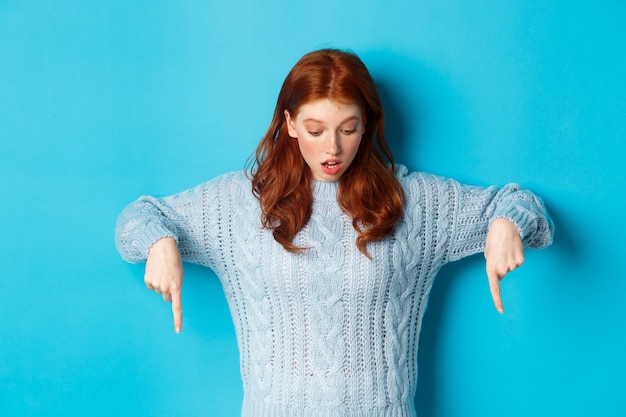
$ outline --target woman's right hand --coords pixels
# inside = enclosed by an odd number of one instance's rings
[[[183,270],[181,257],[175,239],[168,237],[159,240],[153,244],[149,251],[146,263],[144,280],[147,288],[162,295],[164,300],[171,303],[174,322],[174,328],[176,333],[180,333],[182,326],[182,292]]]

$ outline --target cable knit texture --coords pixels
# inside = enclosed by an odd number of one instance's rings
[[[482,251],[490,222],[497,217],[508,218],[516,224],[527,247],[542,248],[552,243],[553,227],[542,203],[536,196],[514,184],[499,188],[485,188],[464,186],[453,180],[422,173],[410,173],[401,165],[396,172],[407,194],[404,215],[391,236],[368,245],[372,260],[366,258],[355,246],[357,234],[349,217],[341,211],[336,200],[338,184],[331,182],[313,182],[314,201],[311,219],[295,238],[295,244],[309,249],[299,254],[287,253],[260,224],[260,207],[243,172],[230,173],[176,195],[164,198],[142,197],[127,207],[118,218],[116,238],[117,247],[124,258],[131,262],[144,261],[153,242],[167,236],[176,238],[183,260],[211,267],[220,278],[231,310],[240,349],[244,399],[242,413],[243,417],[415,417],[414,400],[417,378],[417,355],[419,332],[433,278],[445,263]]]

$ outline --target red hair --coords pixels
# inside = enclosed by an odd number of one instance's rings
[[[303,104],[321,99],[330,99],[338,102],[358,105],[365,119],[366,125],[356,156],[346,172],[340,177],[337,200],[343,211],[349,215],[358,234],[356,245],[361,252],[369,257],[366,246],[368,242],[379,240],[388,235],[402,215],[404,200],[404,190],[394,174],[395,168],[393,157],[384,135],[384,115],[381,101],[374,82],[363,62],[355,54],[333,49],[325,49],[308,53],[299,60],[287,76],[282,86],[269,129],[257,147],[253,167],[250,173],[254,194],[260,199],[263,226],[273,231],[273,236],[287,251],[298,252],[307,249],[294,246],[293,239],[309,220],[312,212],[311,171],[301,155],[297,141],[288,135],[284,113],[286,109],[294,118]]]

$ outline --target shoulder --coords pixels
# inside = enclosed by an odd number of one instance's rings
[[[418,171],[410,171],[406,166],[396,164],[395,169],[395,175],[398,180],[409,197],[414,193],[419,192],[424,192],[427,190],[430,192],[441,192],[448,191],[457,187],[458,183],[456,180],[438,175],[430,173]]]
[[[205,220],[211,223],[218,222],[223,222],[227,218],[232,218],[242,214],[256,213],[258,206],[258,200],[253,194],[250,180],[244,171],[234,171],[219,175],[205,182],[200,184],[191,191],[199,208],[203,211]]]
[[[212,189],[216,191],[224,191],[229,192],[239,190],[251,190],[251,183],[245,171],[233,171],[225,173],[213,178],[202,184],[199,186],[208,189]]]
[[[249,184],[250,182],[246,172],[242,170],[237,171],[233,171],[224,173],[215,177],[207,182],[208,183],[235,184],[233,185],[242,184]]]
[[[196,201],[204,206],[207,205],[215,206],[214,202],[227,202],[231,200],[243,200],[249,197],[253,197],[251,190],[251,184],[244,171],[234,171],[219,175],[177,194],[171,196],[174,202],[178,200],[180,204]]]

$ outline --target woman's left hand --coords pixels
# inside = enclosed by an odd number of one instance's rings
[[[496,308],[500,313],[504,313],[500,290],[500,282],[505,276],[509,272],[521,266],[524,261],[523,244],[517,227],[510,220],[503,218],[497,218],[492,222],[487,235],[484,254],[486,261],[486,270],[493,301]]]

